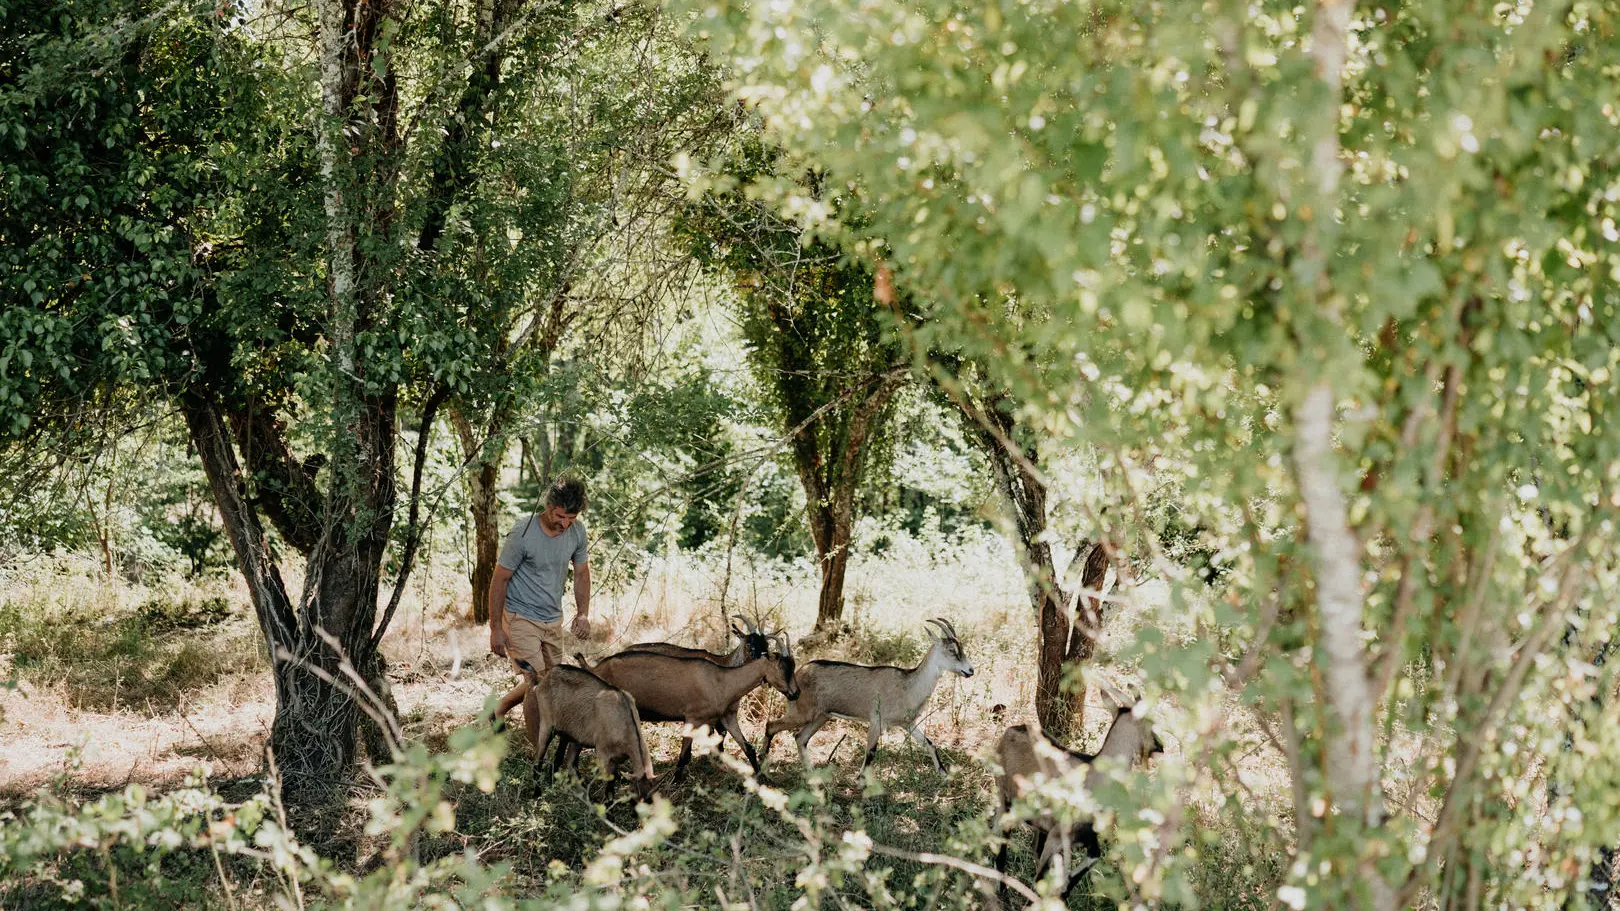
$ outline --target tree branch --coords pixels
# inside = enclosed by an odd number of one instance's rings
[[[316,473],[324,463],[324,456],[317,456],[301,461],[293,453],[287,442],[285,425],[272,407],[252,403],[225,410],[243,460],[254,481],[252,500],[291,546],[307,556],[319,538],[325,501],[315,482]]]
[[[229,430],[212,395],[202,387],[193,386],[181,396],[181,407],[186,419],[192,442],[197,451],[254,605],[260,626],[270,647],[295,642],[296,616],[256,513],[244,495],[242,475],[229,437]]]
[[[450,390],[449,384],[436,384],[423,406],[416,445],[409,502],[408,536],[400,561],[400,566],[389,602],[371,637],[369,645],[373,651],[378,647],[401,601],[422,538],[423,528],[420,518],[421,495],[425,463],[438,409],[448,397]]]

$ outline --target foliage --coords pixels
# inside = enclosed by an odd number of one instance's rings
[[[788,216],[865,260],[884,262],[919,313],[914,351],[964,351],[1011,388],[1032,427],[1097,451],[1111,517],[1098,523],[1172,580],[1183,578],[1141,520],[1144,494],[1165,481],[1182,491],[1181,518],[1229,568],[1210,609],[1182,588],[1176,604],[1229,636],[1180,644],[1143,639],[1148,675],[1198,706],[1212,687],[1240,693],[1279,745],[1297,737],[1295,831],[1272,846],[1292,859],[1272,893],[1296,907],[1409,902],[1423,889],[1441,902],[1475,887],[1489,900],[1556,905],[1577,886],[1612,810],[1599,773],[1575,759],[1604,736],[1612,673],[1594,661],[1612,616],[1618,435],[1614,429],[1620,265],[1613,228],[1620,164],[1613,142],[1614,7],[1590,3],[1473,9],[1441,0],[1397,9],[1362,6],[1339,32],[1336,6],[1206,4],[1190,10],[1119,4],[822,3],[693,5],[694,27],[732,67],[731,85],[770,127],[768,135],[832,185],[859,187],[841,210],[778,180],[755,185]],[[1319,683],[1337,667],[1368,680],[1379,721],[1377,825],[1310,809],[1363,805],[1322,770],[1344,760],[1346,732],[1336,715],[1354,695]],[[1141,896],[1179,888],[1174,837],[1143,861]],[[1350,595],[1353,629],[1329,631],[1328,587],[1337,572],[1370,588]],[[1238,749],[1231,726],[1210,720],[1198,727],[1198,754],[1219,757]],[[1322,550],[1335,501],[1357,552],[1346,558]],[[1319,432],[1317,389],[1339,451],[1310,456]],[[1536,768],[1559,768],[1559,794],[1536,794]],[[1530,816],[1508,810],[1498,788],[1531,801]],[[1393,760],[1410,737],[1423,749],[1412,767]],[[1342,478],[1304,510],[1321,476]],[[1235,800],[1234,783],[1201,783]],[[1587,785],[1562,776],[1575,762]]]
[[[698,261],[731,277],[737,289],[743,332],[749,344],[751,364],[779,407],[784,442],[805,491],[807,523],[824,571],[817,630],[834,630],[842,620],[844,579],[855,518],[856,493],[875,451],[882,450],[894,396],[906,380],[896,331],[879,311],[868,269],[779,217],[744,191],[748,181],[773,178],[801,187],[822,206],[837,207],[837,194],[825,193],[819,173],[795,173],[793,165],[755,134],[753,124],[744,124],[736,138],[717,153],[725,176],[678,215],[677,228]]]
[[[221,33],[215,15],[154,15],[150,3],[97,1],[82,3],[8,3],[0,12],[8,38],[0,48],[4,87],[0,96],[0,168],[8,190],[0,207],[1,284],[9,303],[0,319],[0,424],[8,438],[39,432],[39,416],[84,434],[95,431],[92,403],[118,405],[141,400],[190,363],[171,340],[208,314],[197,289],[208,282],[208,216],[221,205],[224,179],[210,163],[216,148],[234,141],[222,124],[260,116],[265,91],[246,44]]]
[[[359,804],[368,861],[359,870],[334,862],[292,832],[272,786],[244,801],[225,800],[200,771],[182,788],[157,796],[136,785],[83,803],[50,793],[0,818],[0,897],[36,906],[162,908],[179,901],[223,907],[298,905],[341,908],[396,906],[592,909],[751,900],[762,908],[797,907],[835,898],[881,909],[912,907],[920,900],[942,908],[978,908],[984,895],[965,872],[926,858],[936,849],[985,861],[997,843],[981,798],[987,779],[971,766],[911,813],[896,813],[894,803],[941,786],[925,761],[842,784],[822,773],[778,787],[754,783],[736,758],[726,758],[679,807],[662,798],[632,809],[624,798],[593,806],[576,781],[564,780],[543,791],[545,802],[529,811],[510,806],[510,794],[529,785],[512,777],[505,740],[469,727],[455,732],[440,753],[414,746],[395,763],[378,769]],[[1131,784],[1122,782],[1089,798],[1070,782],[1033,805],[1071,813],[1078,805],[1108,807],[1130,799]],[[516,828],[536,810],[566,825],[551,832]],[[1099,897],[1121,891],[1116,876],[1094,880]],[[606,830],[606,840],[594,834],[575,846],[573,833]],[[1015,832],[1017,866],[1030,863]],[[894,845],[922,842],[923,854]]]
[[[230,556],[203,472],[186,458],[183,428],[171,419],[158,419],[99,450],[68,461],[46,474],[38,485],[16,490],[10,508],[0,518],[0,554],[26,555],[59,554],[95,550],[99,544],[117,572],[131,579],[161,576],[175,568],[183,568],[194,578],[230,567]],[[26,472],[10,482],[20,488],[31,480]]]
[[[66,704],[84,711],[115,711],[121,706],[160,710],[181,704],[199,690],[231,674],[262,664],[263,648],[249,628],[233,622],[224,597],[194,592],[175,597],[153,594],[127,613],[113,613],[99,603],[53,604],[45,595],[8,599],[0,604],[0,646],[9,657],[11,671],[38,688],[61,688]]]

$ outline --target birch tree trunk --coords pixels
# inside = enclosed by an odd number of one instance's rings
[[[1324,745],[1327,783],[1332,801],[1353,832],[1376,825],[1380,816],[1374,733],[1375,705],[1363,632],[1364,603],[1360,546],[1350,526],[1342,476],[1334,450],[1334,420],[1338,395],[1330,358],[1309,357],[1302,351],[1302,371],[1310,385],[1294,411],[1293,463],[1306,520],[1316,594],[1320,653],[1325,657],[1324,688],[1328,722]],[[1353,3],[1348,0],[1319,0],[1313,24],[1311,56],[1325,95],[1317,112],[1311,159],[1312,203],[1315,211],[1302,241],[1303,274],[1316,277],[1314,296],[1317,329],[1323,339],[1345,333],[1330,273],[1335,237],[1333,229],[1341,176],[1339,114],[1343,93],[1342,81]],[[1393,908],[1394,892],[1365,860],[1360,867],[1374,908]]]

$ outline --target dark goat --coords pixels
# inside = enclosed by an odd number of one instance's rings
[[[730,629],[740,640],[736,648],[727,653],[715,653],[702,649],[683,646],[665,642],[637,643],[626,648],[622,652],[647,652],[677,657],[702,658],[724,667],[739,667],[748,662],[767,656],[771,639],[749,620],[738,614],[733,620]]]
[[[1002,768],[998,783],[1001,813],[1007,813],[1015,799],[1026,795],[1045,781],[1059,778],[1078,766],[1092,766],[1099,757],[1110,757],[1136,767],[1164,749],[1148,721],[1136,716],[1130,707],[1121,707],[1117,713],[1097,754],[1088,754],[1059,745],[1036,726],[1018,725],[1009,728],[997,743],[997,755]],[[1048,813],[1042,813],[1029,822],[1035,830],[1036,878],[1061,854],[1067,879],[1063,893],[1065,898],[1102,855],[1102,847],[1093,823],[1088,820],[1065,829]],[[1105,775],[1092,767],[1085,778],[1088,791],[1101,784]],[[1077,870],[1072,861],[1071,847],[1078,843],[1088,859]],[[1008,849],[1005,840],[997,854],[996,869],[1005,873]],[[1039,749],[1037,740],[1044,742],[1048,750]]]
[[[635,695],[638,708],[645,721],[679,722],[730,732],[741,745],[751,765],[757,773],[760,764],[751,745],[743,735],[737,717],[738,704],[744,695],[767,682],[793,701],[800,692],[794,680],[794,659],[785,636],[779,637],[780,651],[735,668],[722,667],[712,661],[631,650],[604,659],[592,667],[578,654],[576,660],[607,682]],[[679,781],[691,756],[691,737],[685,738],[675,772]]]

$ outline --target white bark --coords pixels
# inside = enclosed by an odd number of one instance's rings
[[[1367,825],[1376,824],[1378,771],[1374,751],[1374,701],[1363,634],[1364,599],[1361,584],[1360,548],[1349,523],[1346,499],[1333,447],[1334,415],[1338,394],[1334,384],[1335,370],[1322,369],[1310,379],[1309,389],[1295,410],[1293,459],[1301,498],[1307,510],[1306,522],[1314,576],[1329,725],[1324,746],[1328,783],[1335,806],[1346,821]],[[1328,276],[1331,236],[1341,174],[1339,131],[1342,82],[1353,2],[1349,0],[1319,0],[1313,25],[1311,54],[1318,79],[1327,89],[1316,127],[1311,162],[1315,203],[1302,251],[1310,261],[1318,282],[1314,292],[1323,332],[1343,331],[1335,291]],[[1367,882],[1375,908],[1390,908],[1394,899],[1388,884],[1370,874]]]
[[[1322,651],[1326,654],[1326,696],[1333,729],[1329,730],[1325,764],[1334,802],[1346,816],[1365,819],[1376,774],[1373,750],[1373,703],[1362,631],[1363,596],[1361,592],[1359,546],[1349,527],[1345,499],[1339,482],[1332,445],[1334,392],[1331,381],[1321,378],[1311,388],[1296,412],[1294,459],[1301,498],[1306,504],[1308,536],[1311,545]]]
[[[330,288],[334,309],[334,319],[329,331],[335,360],[341,377],[354,377],[353,342],[356,319],[354,296],[356,281],[356,267],[351,218],[344,185],[347,170],[338,166],[345,147],[343,133],[348,114],[345,96],[345,48],[349,38],[345,28],[344,0],[318,0],[320,78],[322,98],[322,116],[317,127],[317,146],[324,189],[329,254]]]

